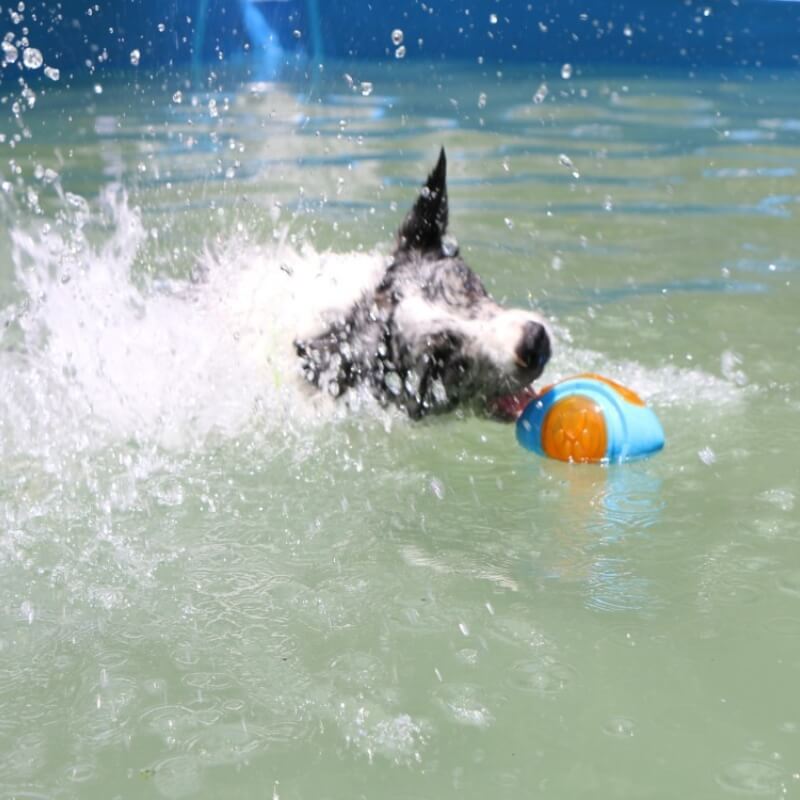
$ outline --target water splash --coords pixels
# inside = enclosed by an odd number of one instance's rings
[[[199,257],[196,282],[149,279],[142,268],[147,235],[139,213],[118,186],[105,190],[95,211],[79,196],[67,196],[70,209],[62,224],[11,230],[13,257],[21,298],[4,312],[6,326],[0,358],[0,452],[44,455],[55,449],[80,450],[124,439],[171,448],[193,447],[216,435],[231,436],[253,425],[254,419],[272,429],[291,429],[312,423],[319,415],[335,415],[321,398],[311,403],[298,377],[291,335],[313,325],[322,306],[350,296],[352,289],[341,281],[342,275],[357,280],[383,264],[378,254],[322,254],[307,245],[298,250],[280,240],[263,248],[245,244],[235,237]],[[98,244],[95,228],[104,223],[106,237]]]

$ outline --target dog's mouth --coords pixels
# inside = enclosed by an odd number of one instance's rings
[[[515,392],[494,397],[488,399],[486,405],[486,413],[492,419],[503,422],[515,422],[531,400],[539,396],[531,384]]]

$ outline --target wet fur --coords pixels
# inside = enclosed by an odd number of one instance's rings
[[[398,233],[396,249],[379,283],[354,301],[352,307],[317,336],[294,341],[305,379],[315,386],[338,397],[357,385],[366,385],[382,403],[398,405],[414,419],[468,405],[481,409],[493,398],[520,390],[540,374],[550,354],[549,338],[545,335],[533,352],[526,350],[524,359],[519,358],[519,341],[525,325],[545,327],[540,317],[528,311],[504,309],[491,298],[480,279],[461,258],[455,245],[447,240],[448,207],[444,150]]]

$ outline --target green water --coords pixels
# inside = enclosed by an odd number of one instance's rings
[[[350,82],[331,66],[316,86],[246,87],[227,77],[212,96],[169,78],[67,90],[54,85],[23,115],[29,138],[10,119],[5,122],[0,301],[0,798],[519,798],[800,797],[800,524],[797,517],[800,425],[798,202],[800,198],[799,84],[790,76],[719,76],[545,75],[547,98],[533,103],[542,75],[406,65],[387,71],[361,64]],[[549,377],[591,368],[622,380],[645,395],[664,422],[668,447],[650,461],[610,469],[545,462],[519,448],[509,427],[469,417],[414,424],[369,410],[309,422],[278,390],[252,391],[219,353],[229,331],[210,313],[192,327],[192,297],[179,289],[209,251],[220,269],[283,236],[295,252],[306,242],[341,253],[390,247],[392,234],[442,144],[449,150],[451,226],[469,262],[505,303],[540,307],[554,322],[558,344]],[[113,183],[127,190],[104,205],[100,194]]]

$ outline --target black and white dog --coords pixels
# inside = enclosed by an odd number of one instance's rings
[[[445,153],[443,149],[416,202],[399,229],[396,249],[382,277],[353,302],[352,307],[316,336],[294,341],[304,376],[312,384],[338,397],[354,386],[366,385],[382,404],[396,404],[415,419],[464,406],[501,416],[509,410],[503,400],[524,395],[533,380],[541,374],[551,354],[550,338],[542,318],[531,311],[506,309],[492,299],[478,276],[462,260],[454,243],[445,236],[448,220]]]

